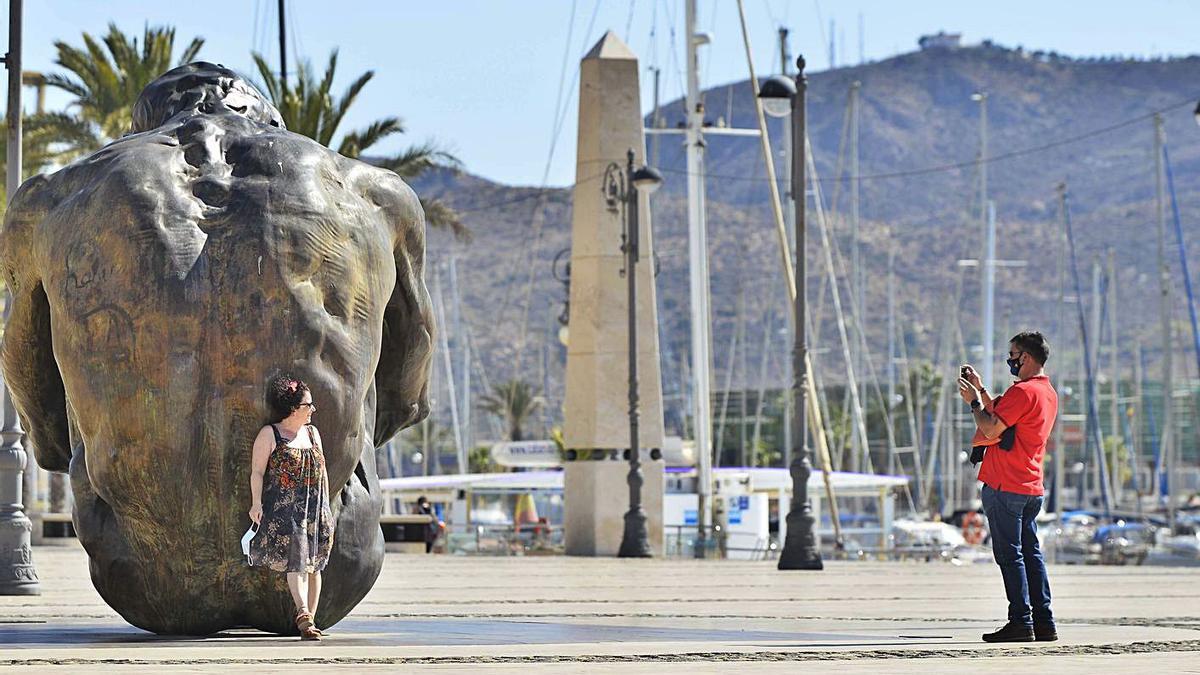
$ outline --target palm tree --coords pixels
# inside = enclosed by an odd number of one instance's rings
[[[509,440],[516,441],[524,440],[522,425],[544,402],[543,398],[534,394],[532,387],[528,382],[514,379],[498,385],[493,385],[493,393],[480,397],[482,409],[504,420],[509,427]]]
[[[436,423],[432,418],[427,418],[421,423],[408,428],[398,434],[395,440],[403,447],[405,452],[420,451],[423,455],[424,472],[429,475],[440,474],[442,469],[441,458],[447,454],[453,455],[455,451],[455,440],[452,428]]]
[[[71,153],[81,146],[91,142],[92,135],[87,124],[78,118],[61,112],[24,115],[22,122],[22,177],[29,177],[40,173],[57,160],[64,152]],[[0,135],[0,174],[7,175],[7,135]],[[6,183],[0,185],[0,213],[7,203]],[[0,124],[6,124],[6,118]]]
[[[172,67],[192,62],[205,41],[202,37],[193,38],[177,60],[173,60],[175,29],[170,27],[145,27],[141,40],[127,36],[115,24],[109,23],[109,33],[99,40],[86,32],[82,33],[84,48],[79,48],[57,40],[54,45],[58,53],[56,63],[68,72],[46,74],[46,83],[76,96],[71,105],[77,107],[79,117],[91,126],[92,134],[87,145],[76,148],[77,153],[89,151],[110,140],[118,138],[130,129],[132,106],[142,91],[149,83]]]
[[[357,77],[339,98],[331,93],[337,65],[338,52],[335,48],[319,81],[315,77],[310,62],[301,61],[297,69],[295,82],[285,87],[261,54],[252,55],[266,91],[283,118],[288,130],[308,137],[332,149],[334,138],[347,112],[375,73],[371,69]],[[377,166],[390,170],[407,179],[415,178],[431,168],[458,168],[459,160],[430,141],[408,147],[398,155],[372,160]],[[387,137],[406,132],[403,123],[399,117],[387,117],[374,121],[365,128],[342,134],[336,148],[337,152],[349,158],[360,159],[363,153]],[[431,199],[421,199],[430,226],[450,229],[459,240],[469,241],[470,233],[453,209],[442,202]]]

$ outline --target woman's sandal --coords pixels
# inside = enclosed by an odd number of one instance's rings
[[[302,640],[321,640],[322,633],[315,627],[312,614],[307,612],[302,611],[297,613],[295,620],[296,625],[300,632]]]

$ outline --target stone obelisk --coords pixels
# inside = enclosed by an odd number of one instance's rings
[[[633,150],[638,167],[646,161],[639,91],[639,70],[636,55],[610,30],[581,61],[576,180],[573,199],[569,332],[564,415],[564,438],[567,449],[575,451],[579,459],[567,462],[565,480],[565,541],[568,555],[605,556],[617,554],[624,527],[623,515],[629,509],[628,464],[624,456],[630,442],[628,363],[628,300],[621,241],[624,213],[608,209],[601,187],[606,169],[612,162],[625,171],[627,151]],[[661,555],[663,544],[662,512],[663,462],[650,460],[650,449],[662,449],[664,438],[651,220],[647,194],[639,195],[640,262],[636,265],[639,400],[639,442],[644,478],[642,497],[652,551]]]

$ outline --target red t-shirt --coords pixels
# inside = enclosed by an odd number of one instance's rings
[[[1043,495],[1044,490],[1042,465],[1048,439],[1057,417],[1057,394],[1048,377],[1042,374],[1016,383],[994,402],[993,413],[1007,425],[1016,427],[1014,447],[1007,451],[994,447],[988,447],[977,478],[995,490],[1028,495]]]

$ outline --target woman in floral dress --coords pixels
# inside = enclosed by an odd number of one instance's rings
[[[267,390],[267,401],[274,423],[264,426],[255,440],[252,455],[250,519],[260,526],[250,545],[250,564],[285,573],[296,609],[296,624],[303,639],[320,639],[322,634],[314,623],[321,587],[321,575],[331,552],[334,523],[329,504],[328,480],[319,431],[309,422],[316,409],[309,387],[299,379],[285,375],[272,380]]]

